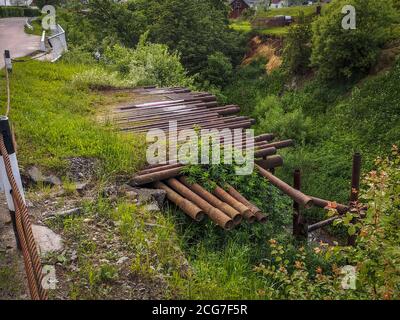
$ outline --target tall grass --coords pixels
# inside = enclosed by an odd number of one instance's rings
[[[73,157],[96,158],[101,161],[100,174],[110,175],[132,173],[144,162],[144,147],[141,138],[136,136],[122,136],[111,128],[96,123],[95,118],[97,110],[102,101],[101,96],[84,88],[78,88],[72,85],[71,80],[78,73],[88,68],[83,65],[30,61],[23,63],[14,63],[14,68],[10,78],[11,84],[11,108],[10,119],[14,129],[18,146],[18,157],[22,166],[36,164],[44,169],[64,174],[68,164],[67,159]],[[0,94],[0,102],[4,107],[6,99],[4,89]],[[1,88],[5,86],[5,78],[3,74],[0,79]]]

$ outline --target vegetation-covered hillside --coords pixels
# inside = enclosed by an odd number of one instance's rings
[[[400,163],[400,63],[400,5],[398,0],[334,0],[324,5],[321,16],[312,15],[313,7],[297,7],[276,11],[258,12],[259,16],[269,17],[278,13],[296,15],[296,22],[284,29],[285,39],[274,52],[282,61],[281,65],[266,72],[266,59],[261,56],[248,63],[242,63],[251,40],[257,35],[268,43],[276,38],[247,28],[247,18],[233,22],[228,19],[229,8],[223,0],[133,0],[121,2],[110,0],[94,0],[85,5],[80,1],[56,1],[59,23],[66,29],[70,50],[57,64],[31,62],[16,67],[12,79],[13,100],[15,107],[12,112],[22,165],[40,164],[42,168],[65,176],[67,169],[65,160],[73,156],[98,158],[102,164],[91,199],[82,199],[83,215],[53,220],[50,226],[63,233],[78,256],[74,261],[67,255],[60,263],[68,284],[63,296],[75,299],[121,297],[122,292],[130,292],[129,298],[140,298],[140,294],[126,289],[125,283],[146,283],[154,298],[209,299],[400,299],[399,267]],[[256,174],[239,178],[222,166],[211,167],[209,171],[192,166],[187,172],[194,179],[219,179],[234,184],[243,195],[252,199],[269,217],[267,225],[241,226],[230,232],[218,229],[210,222],[196,224],[171,205],[162,212],[152,213],[123,197],[115,200],[104,186],[131,176],[143,164],[144,152],[142,137],[116,135],[109,124],[99,124],[93,120],[103,106],[130,98],[122,94],[108,93],[108,89],[153,85],[159,86],[184,86],[216,94],[221,103],[238,104],[244,114],[256,118],[255,133],[274,133],[281,139],[295,139],[296,146],[282,153],[286,164],[275,173],[291,184],[295,168],[302,170],[304,193],[347,204],[350,191],[351,161],[354,151],[363,154],[363,173],[362,202],[369,207],[356,222],[352,212],[340,218],[326,230],[332,245],[293,238],[291,234],[292,202]],[[342,6],[352,4],[357,12],[357,29],[342,29]],[[348,290],[342,286],[342,267],[353,265],[357,272],[356,288]],[[101,244],[118,242],[117,253],[128,252],[128,267],[120,267],[115,252]],[[326,218],[327,212],[322,210],[305,211],[305,218],[310,223]],[[343,246],[346,236],[358,234],[356,246]]]

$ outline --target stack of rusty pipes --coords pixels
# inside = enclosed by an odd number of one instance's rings
[[[246,117],[234,116],[241,110],[237,105],[218,106],[215,96],[207,93],[193,93],[184,88],[164,89],[145,88],[140,91],[149,94],[172,94],[170,100],[156,101],[119,107],[114,113],[114,119],[123,132],[145,133],[154,128],[168,130],[170,121],[177,121],[177,130],[188,129],[196,127],[203,129],[248,129],[256,121]],[[171,158],[165,163],[150,166],[138,173],[129,183],[134,186],[149,185],[166,190],[169,199],[196,221],[201,221],[206,215],[222,228],[231,229],[244,219],[251,223],[258,221],[262,223],[266,223],[266,216],[253,204],[231,186],[218,187],[211,193],[198,184],[191,184],[186,177],[182,176],[183,164],[177,163],[177,159]],[[256,170],[273,185],[289,196],[301,205],[307,208],[314,204],[314,199],[302,193],[278,178],[270,172],[283,164],[283,158],[276,154],[278,149],[285,148],[293,145],[293,141],[289,140],[273,142],[274,134],[263,134],[255,138],[250,150],[254,150]],[[245,135],[241,141],[233,143],[233,147],[237,147],[247,143]]]

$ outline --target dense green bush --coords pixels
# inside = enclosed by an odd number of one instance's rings
[[[190,86],[191,80],[186,74],[185,70],[181,64],[179,55],[175,53],[170,53],[166,45],[146,43],[146,35],[144,35],[135,49],[129,49],[119,45],[115,45],[106,49],[102,61],[107,69],[100,67],[94,68],[79,75],[75,78],[75,82],[79,84],[87,84],[91,86],[102,87],[131,87],[151,85],[162,86]]]
[[[331,79],[345,79],[364,74],[375,64],[380,49],[390,37],[390,28],[393,22],[395,11],[391,1],[383,0],[337,0],[328,5],[323,16],[316,20],[313,24],[312,53],[311,62],[318,70],[319,75],[324,78]],[[355,7],[356,11],[356,29],[346,30],[342,27],[342,20],[344,16],[341,9],[346,5],[351,5]]]
[[[311,39],[312,35],[310,23],[305,22],[304,16],[303,12],[299,18],[299,23],[291,26],[285,39],[283,55],[283,63],[288,72],[293,75],[298,74],[303,74],[309,69],[311,53]]]
[[[40,16],[41,14],[39,10],[34,8],[24,7],[15,7],[13,6],[3,7],[4,6],[0,7],[0,18],[3,17],[29,17]]]
[[[301,108],[290,111],[288,110],[284,110],[282,103],[278,97],[271,95],[258,101],[254,113],[258,121],[257,131],[261,133],[272,132],[276,134],[278,138],[284,139],[287,138],[295,138],[297,143],[304,143],[312,139],[310,136],[311,132],[312,122],[310,118],[305,116],[304,115]]]
[[[201,73],[200,77],[203,83],[207,86],[212,85],[221,88],[225,87],[231,81],[233,74],[233,68],[229,58],[225,56],[222,52],[217,52],[210,55],[207,60],[207,65]]]
[[[63,26],[67,33],[69,43],[72,50],[79,47],[92,53],[98,50],[102,52],[105,48],[118,44],[131,48],[136,46],[142,34],[149,30],[149,40],[154,43],[166,44],[170,50],[180,52],[180,60],[191,76],[199,74],[198,79],[204,79],[202,72],[209,67],[210,60],[219,52],[228,58],[233,67],[239,65],[246,49],[247,36],[234,31],[229,27],[228,14],[228,7],[222,1],[206,0],[193,1],[189,0],[141,0],[122,2],[116,2],[112,0],[93,0],[86,5],[78,4],[74,6],[70,4],[57,8],[58,20]],[[86,6],[90,10],[83,10]]]

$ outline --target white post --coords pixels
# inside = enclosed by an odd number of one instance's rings
[[[18,188],[21,194],[24,201],[25,202],[24,192],[18,164],[17,158],[10,128],[9,122],[7,117],[0,117],[0,133],[2,134],[3,138],[10,160],[13,174]],[[12,195],[12,188],[6,172],[5,164],[4,159],[2,154],[0,160],[0,177],[2,186],[4,190],[14,229],[17,241],[18,248],[20,249],[20,245],[17,232],[16,226],[15,213],[15,209],[13,200]]]

